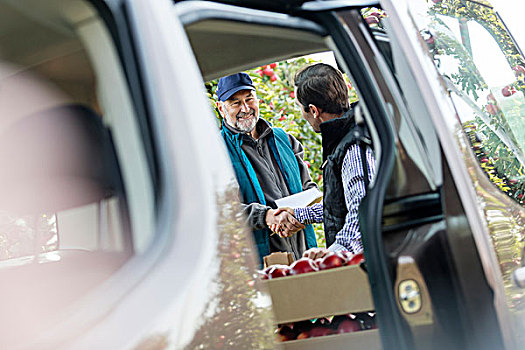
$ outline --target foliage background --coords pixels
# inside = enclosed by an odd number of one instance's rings
[[[322,162],[321,136],[313,131],[307,121],[302,118],[301,113],[295,103],[293,80],[296,72],[306,65],[313,64],[319,61],[306,57],[273,63],[246,71],[252,79],[256,88],[259,101],[260,116],[276,127],[280,127],[298,139],[302,144],[305,150],[304,160],[309,168],[311,177],[318,185],[321,191],[323,184],[322,173],[320,169]],[[222,122],[217,106],[217,99],[216,95],[217,79],[206,83],[207,94],[211,105],[216,114],[219,127]],[[318,245],[324,248],[325,244],[324,230],[321,224],[315,224],[315,228]],[[357,101],[357,95],[351,84],[347,79],[350,90],[350,102]]]

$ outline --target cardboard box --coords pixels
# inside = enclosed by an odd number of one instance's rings
[[[275,252],[263,257],[264,266],[265,268],[269,266],[278,264],[281,265],[290,265],[294,260],[292,253],[288,252]]]
[[[333,269],[278,278],[264,281],[271,296],[275,320],[279,324],[311,319],[318,317],[370,311],[375,309],[372,298],[367,274],[359,265],[353,265]]]
[[[372,330],[367,330],[350,333],[303,339],[299,340],[286,341],[281,343],[283,349],[288,350],[344,350],[360,350],[364,349],[369,350],[382,350],[380,335],[377,329]]]

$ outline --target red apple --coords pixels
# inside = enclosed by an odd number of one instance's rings
[[[290,266],[290,270],[289,274],[291,275],[295,275],[312,272],[318,271],[318,267],[317,267],[312,259],[306,258],[302,258],[298,260],[297,260]]]
[[[324,270],[339,267],[344,265],[344,260],[337,254],[333,253],[324,257],[320,263],[319,264],[319,268],[320,270]]]
[[[298,340],[303,339],[309,338],[309,333],[305,331],[300,333],[299,333],[296,339]]]
[[[513,71],[514,70],[516,75],[518,75],[522,73],[525,73],[525,67],[524,67],[521,65],[517,65],[513,67]]]
[[[366,24],[372,25],[370,24],[375,24],[379,23],[379,19],[377,17],[373,16],[369,16],[364,20],[368,23]]]
[[[291,327],[295,332],[299,333],[303,332],[307,332],[313,327],[313,323],[309,320],[304,320],[302,321],[298,321],[293,323]]]
[[[275,74],[271,76],[270,79],[272,81],[273,81],[277,80],[277,76]]]
[[[271,279],[288,276],[290,271],[290,267],[286,265],[273,265],[273,269],[270,270],[268,274],[268,278]]]
[[[502,88],[502,95],[506,97],[508,97],[514,94],[515,92],[516,91],[509,86],[504,86],[506,87]]]
[[[282,342],[291,340],[294,338],[290,338],[286,335],[281,334],[277,333],[276,336],[278,342]]]
[[[320,326],[314,326],[309,332],[309,336],[312,337],[326,336],[329,335],[334,334],[334,330],[332,330],[332,329]]]
[[[363,253],[358,253],[353,256],[348,263],[348,265],[357,265],[361,263],[361,262],[365,260],[364,257]]]
[[[361,330],[361,327],[359,321],[355,320],[347,319],[342,321],[339,325],[337,329],[337,334],[348,333],[357,331]]]
[[[499,113],[499,107],[495,105],[491,104],[488,104],[486,107],[488,113],[492,115],[495,115]]]
[[[269,66],[272,68],[276,68],[277,67],[277,63],[271,63]]]
[[[273,69],[272,69],[268,67],[264,69],[263,72],[266,75],[270,77],[274,75],[274,73]]]
[[[354,255],[350,252],[348,251],[339,251],[335,253],[342,258],[343,262],[343,265],[347,265],[349,261],[350,261],[353,256]]]
[[[273,268],[273,266],[269,266],[265,268],[265,269],[257,271],[261,276],[261,279],[268,279],[269,273]]]
[[[281,341],[285,341],[292,340],[296,338],[296,334],[289,326],[285,325],[283,325],[276,330],[276,335],[278,340]]]

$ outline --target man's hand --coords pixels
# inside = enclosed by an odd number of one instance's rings
[[[316,248],[311,248],[307,250],[303,253],[303,257],[309,258],[314,260],[320,258],[322,258],[331,252],[328,249],[324,248],[318,248],[314,247]]]
[[[275,210],[273,209],[269,209],[266,214],[266,223],[271,230],[276,233],[283,238],[288,237],[292,235],[298,231],[305,228],[305,225],[301,224],[293,215],[293,209],[289,208],[280,208]]]

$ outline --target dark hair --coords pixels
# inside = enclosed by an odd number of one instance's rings
[[[332,114],[342,114],[349,109],[348,92],[348,88],[341,72],[329,65],[321,63],[307,66],[296,73],[294,80],[294,84],[296,88],[297,99],[307,112],[309,104],[314,105],[319,108],[324,112]]]

